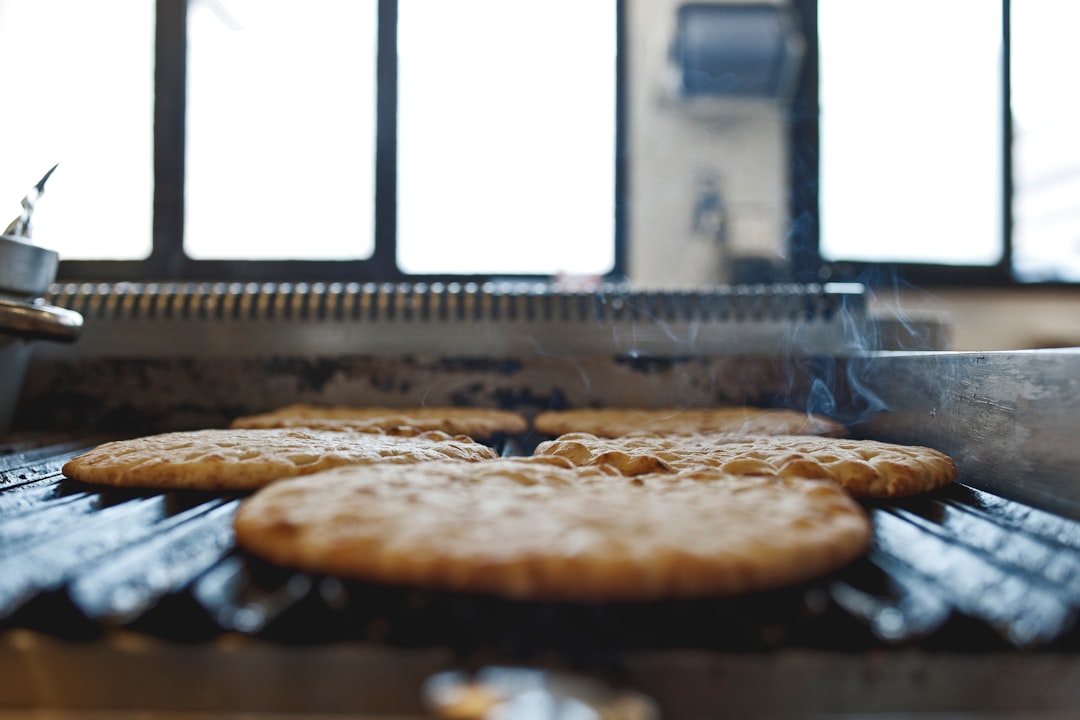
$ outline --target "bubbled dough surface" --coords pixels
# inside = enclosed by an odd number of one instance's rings
[[[847,434],[844,426],[828,418],[790,410],[743,407],[723,407],[725,408],[669,409],[623,409],[619,408],[581,409],[541,412],[534,420],[534,428],[551,436],[574,432],[584,432],[603,437],[615,437],[644,432],[652,434],[685,434],[702,432],[765,435],[784,435],[795,434],[841,436]]]
[[[609,601],[728,595],[776,587],[810,579],[842,566],[865,551],[872,531],[864,511],[840,488],[831,482],[766,476],[736,477],[715,469],[624,477],[611,467],[577,468],[562,458],[524,458],[473,464],[438,462],[415,465],[350,466],[273,484],[242,503],[235,518],[238,545],[275,563],[312,572],[407,586],[484,593],[529,600]]]
[[[494,450],[464,437],[452,437],[444,433],[434,432],[407,437],[297,429],[210,429],[169,433],[105,443],[63,465],[63,472],[67,477],[84,482],[120,486],[208,490],[253,489],[282,478],[313,473],[338,466],[359,463],[412,463],[450,459],[472,462],[497,458]]]
[[[528,430],[528,424],[524,417],[514,412],[490,408],[420,406],[411,408],[327,406],[299,404],[284,407],[268,413],[240,417],[233,420],[231,427],[238,428],[308,427],[322,429],[348,429],[371,432],[384,432],[395,430],[401,435],[404,428],[412,428],[418,432],[437,431],[483,439],[499,434],[519,434]]]
[[[601,438],[585,433],[571,433],[538,445],[535,454],[563,457],[578,465],[609,465],[630,476],[643,472],[661,472],[700,467],[712,467],[736,475],[773,475],[834,480],[857,497],[896,497],[929,491],[954,481],[958,470],[951,458],[931,448],[900,445],[876,441],[804,436],[745,437],[701,434],[662,437],[641,435],[618,438]]]

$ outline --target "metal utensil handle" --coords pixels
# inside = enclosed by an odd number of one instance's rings
[[[43,303],[23,302],[0,300],[0,335],[6,335],[29,339],[40,339],[67,342],[72,342],[77,339],[82,329],[83,319],[80,313]]]

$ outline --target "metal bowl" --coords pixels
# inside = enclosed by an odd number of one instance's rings
[[[54,251],[33,245],[21,239],[7,235],[0,235],[0,294],[18,298],[31,298],[44,294],[55,279],[59,261],[58,254]]]

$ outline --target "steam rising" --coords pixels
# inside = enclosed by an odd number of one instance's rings
[[[837,324],[837,343],[832,357],[809,357],[800,352],[797,327],[788,346],[789,384],[791,392],[804,391],[807,414],[823,414],[840,421],[852,428],[872,416],[890,409],[888,403],[875,391],[876,353],[882,351],[930,349],[933,344],[925,329],[907,318],[901,309],[900,290],[910,287],[891,268],[875,267],[863,272],[856,280],[866,288],[866,309],[842,305],[833,320]],[[877,293],[884,291],[888,297],[882,300]]]

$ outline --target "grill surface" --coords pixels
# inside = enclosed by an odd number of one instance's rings
[[[965,712],[1074,709],[1080,701],[1080,632],[1073,626],[1080,606],[1080,515],[1044,502],[1071,485],[1076,460],[1068,430],[1078,404],[1073,357],[844,356],[842,348],[924,347],[922,334],[890,331],[865,317],[860,291],[836,287],[722,288],[700,293],[566,292],[517,287],[281,286],[133,286],[56,287],[52,301],[85,313],[85,334],[73,348],[40,347],[29,368],[15,427],[43,432],[7,437],[0,457],[0,706],[107,710],[357,712],[419,716],[419,687],[436,671],[501,663],[549,666],[612,680],[655,697],[667,717],[737,717],[906,711]],[[877,536],[869,554],[842,571],[802,586],[730,599],[606,605],[538,604],[346,582],[273,568],[235,550],[230,520],[243,495],[103,489],[62,478],[64,461],[112,436],[220,426],[231,418],[296,402],[400,406],[449,404],[522,410],[629,404],[652,407],[747,404],[821,411],[849,424],[857,435],[937,447],[957,456],[961,482],[928,497],[867,505]],[[509,456],[531,451],[530,437],[498,448]],[[1064,511],[1072,520],[1021,503]]]
[[[876,537],[869,555],[839,573],[804,586],[732,599],[596,606],[520,603],[475,596],[417,592],[299,574],[267,566],[235,550],[230,522],[241,495],[104,489],[67,480],[60,472],[61,464],[104,438],[31,435],[13,438],[0,451],[0,628],[26,627],[64,638],[87,638],[121,626],[166,639],[204,640],[229,632],[279,641],[311,643],[347,639],[401,647],[450,646],[465,660],[480,652],[513,658],[553,650],[581,660],[624,649],[687,647],[729,651],[793,648],[860,650],[898,646],[970,652],[1009,649],[1075,650],[1079,640],[1073,624],[1080,605],[1080,524],[958,483],[930,496],[899,502],[868,504]],[[509,442],[503,452],[520,452],[520,446]]]

